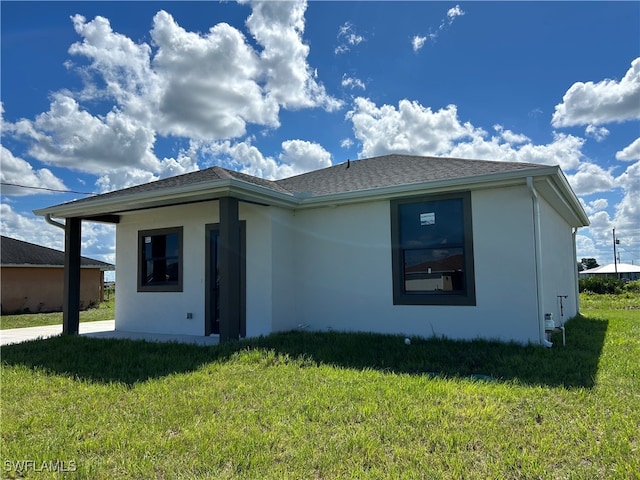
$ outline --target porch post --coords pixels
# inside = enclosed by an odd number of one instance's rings
[[[63,302],[63,334],[78,334],[79,330],[80,288],[80,276],[81,230],[81,218],[67,218],[65,226],[65,256],[64,279]]]
[[[220,284],[219,296],[220,320],[220,341],[238,339],[240,334],[240,324],[241,312],[240,308],[241,268],[240,241],[240,228],[238,199],[230,197],[224,197],[219,199],[219,211],[220,215],[219,230],[220,254],[219,262]]]

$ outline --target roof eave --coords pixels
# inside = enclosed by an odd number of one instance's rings
[[[302,208],[309,208],[359,202],[366,201],[419,195],[425,193],[439,193],[464,189],[477,190],[487,188],[520,184],[530,175],[535,177],[552,175],[556,173],[557,167],[534,167],[534,168],[515,171],[494,173],[421,182],[417,183],[380,187],[313,197],[300,198],[299,203]]]
[[[222,179],[214,181],[175,187],[136,193],[114,198],[97,198],[93,201],[78,203],[70,203],[34,210],[34,214],[41,216],[50,215],[57,218],[80,218],[98,215],[113,214],[192,202],[211,200],[215,200],[222,197],[233,196],[246,201],[271,205],[293,208],[296,202],[293,196],[237,179]]]

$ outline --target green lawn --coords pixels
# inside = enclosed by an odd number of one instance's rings
[[[4,477],[59,478],[50,466],[67,469],[68,478],[106,479],[117,478],[378,478],[640,479],[640,310],[622,307],[615,310],[599,309],[597,303],[567,324],[567,346],[548,349],[486,342],[459,342],[417,338],[407,347],[401,337],[359,334],[293,332],[215,347],[204,347],[71,337],[59,337],[2,347],[2,473]]]
[[[31,313],[8,315],[4,315],[0,316],[0,329],[7,329],[62,324],[62,312],[54,312],[52,313]],[[113,298],[109,301],[101,303],[98,307],[85,310],[80,312],[80,321],[85,322],[105,320],[113,320],[115,317],[115,301]]]

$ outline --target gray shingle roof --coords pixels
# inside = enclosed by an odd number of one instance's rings
[[[527,163],[455,159],[392,154],[383,156],[353,161],[277,181],[275,183],[292,193],[316,196],[356,191],[384,187],[458,178],[462,178],[541,167],[540,165]]]
[[[65,254],[61,251],[19,240],[4,236],[0,236],[0,265],[33,265],[64,266]],[[110,269],[113,269],[113,265],[108,263],[86,257],[81,257],[81,266],[91,266]]]
[[[268,180],[216,166],[206,169],[73,201],[57,206],[62,206],[91,204],[95,200],[118,200],[140,193],[158,192],[160,197],[163,190],[203,184],[205,186],[216,181],[233,179],[255,185],[292,198],[297,197],[313,197],[393,186],[406,185],[424,182],[450,179],[467,178],[495,173],[502,173],[537,168],[548,168],[541,165],[525,163],[445,158],[393,154],[353,161],[275,181]]]

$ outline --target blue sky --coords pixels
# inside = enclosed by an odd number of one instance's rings
[[[64,233],[32,214],[31,210],[83,197],[80,192],[98,193],[217,165],[268,178],[280,178],[346,161],[394,152],[409,154],[529,162],[561,166],[589,216],[592,226],[578,231],[578,257],[594,257],[602,264],[613,262],[612,229],[616,227],[622,263],[640,263],[640,3],[636,2],[222,2],[1,2],[2,195],[1,216],[2,234],[61,249]],[[114,227],[98,224],[83,225],[83,254],[114,262]]]

